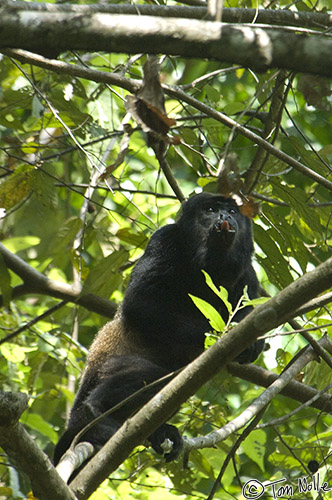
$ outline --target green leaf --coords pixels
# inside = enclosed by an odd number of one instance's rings
[[[213,333],[207,333],[205,334],[204,349],[207,349],[213,345],[220,337],[217,335]]]
[[[273,185],[273,191],[277,197],[283,200],[291,206],[298,214],[303,220],[310,229],[311,230],[319,234],[320,238],[322,233],[322,228],[319,217],[315,209],[307,206],[307,200],[308,196],[306,192],[299,188],[295,187],[290,187],[283,184],[277,185],[275,182]]]
[[[121,275],[119,268],[128,261],[128,252],[124,250],[118,250],[120,251],[115,251],[105,258],[104,258],[97,264],[93,268],[85,281],[81,294],[82,295],[89,293],[93,293],[105,297],[109,297],[111,293],[121,283]]]
[[[243,305],[244,307],[249,306],[256,307],[269,301],[271,299],[268,297],[261,297],[253,299],[247,299],[245,296],[243,300]]]
[[[289,219],[290,209],[283,208],[282,212],[274,207],[265,206],[264,209],[264,213],[267,219],[271,221],[272,225],[269,229],[269,234],[278,245],[281,250],[284,254],[296,255],[296,259],[301,267],[303,273],[306,272],[308,261],[310,254],[307,247],[304,242],[300,232],[294,224],[289,224]]]
[[[235,102],[228,104],[224,107],[223,112],[228,115],[232,115],[238,113],[239,113],[245,110],[245,105],[242,103],[238,102]]]
[[[37,349],[37,347],[23,347],[15,344],[9,343],[5,342],[7,343],[2,344],[0,348],[0,351],[5,358],[9,361],[13,363],[20,363],[24,361],[25,359],[26,353],[34,351],[38,350]]]
[[[54,445],[58,439],[58,435],[50,425],[50,424],[43,419],[40,415],[29,412],[24,415],[22,420],[24,424],[35,430],[39,432],[50,439],[50,440]]]
[[[70,404],[71,405],[73,405],[75,397],[75,394],[66,387],[67,386],[61,385],[56,385],[57,389],[64,395],[66,399]]]
[[[230,315],[231,315],[232,311],[232,306],[230,302],[228,300],[228,293],[227,289],[221,286],[218,289],[216,286],[213,282],[211,277],[210,277],[206,271],[202,270],[203,273],[207,284],[210,288],[222,301],[225,305]]]
[[[276,354],[276,360],[278,364],[278,370],[280,374],[282,370],[284,370],[288,363],[290,363],[291,359],[292,359],[292,355],[291,353],[280,348],[278,348]]]
[[[32,174],[33,170],[33,167],[28,165],[22,165],[24,166],[17,167],[13,174],[0,183],[0,207],[9,210],[26,198],[30,193],[32,189],[33,182],[33,178]]]
[[[49,255],[53,254],[57,254],[66,250],[72,243],[76,237],[79,231],[83,226],[82,220],[78,217],[71,217],[65,221],[65,222],[54,237],[53,241],[49,245],[48,249]]]
[[[16,253],[22,250],[38,245],[40,242],[40,238],[35,236],[24,236],[20,237],[15,237],[7,239],[2,242],[7,249],[13,253]]]
[[[198,450],[193,450],[190,455],[191,455],[191,460],[194,464],[196,470],[199,471],[205,476],[213,480],[215,479],[215,474],[214,469],[208,460],[205,456],[206,455]]]
[[[210,85],[206,85],[205,84],[204,89],[206,92],[207,96],[211,101],[218,102],[220,101],[220,92],[216,89]]]
[[[266,256],[265,260],[259,255],[257,255],[257,259],[263,266],[267,275],[271,282],[281,289],[293,282],[293,278],[290,272],[288,263],[285,259],[280,249],[271,236],[270,231],[257,224],[256,224],[254,228],[255,240],[256,242],[264,252]]]
[[[265,451],[266,447],[266,433],[262,430],[255,430],[249,434],[249,435],[241,445],[243,449],[247,456],[257,464],[263,472],[265,471],[264,458]]]
[[[40,117],[45,108],[36,94],[35,93],[32,99],[32,116],[38,118]]]
[[[145,248],[146,244],[148,240],[146,236],[143,232],[137,233],[128,228],[123,228],[118,230],[116,234],[118,238],[122,241],[131,245],[137,248]]]
[[[4,498],[8,498],[12,497],[13,492],[12,488],[7,487],[5,486],[1,486],[0,489],[0,495],[4,497]]]
[[[52,209],[56,208],[58,199],[58,194],[54,188],[54,181],[48,176],[43,172],[39,172],[34,175],[34,192],[40,202],[46,207]]]
[[[218,311],[210,304],[204,300],[190,294],[189,293],[190,298],[191,298],[195,305],[200,311],[208,320],[213,330],[221,332],[225,329],[225,323]]]

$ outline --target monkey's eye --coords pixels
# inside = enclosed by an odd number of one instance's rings
[[[207,206],[205,210],[206,210],[207,213],[214,213],[218,210],[216,208],[211,206]]]
[[[238,213],[238,211],[236,209],[232,208],[230,210],[229,208],[229,213],[233,215],[234,214]]]

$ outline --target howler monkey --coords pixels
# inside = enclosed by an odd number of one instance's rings
[[[141,388],[164,375],[185,365],[203,351],[205,335],[211,329],[207,320],[194,304],[188,294],[202,298],[219,310],[225,321],[229,317],[226,307],[206,284],[202,269],[208,273],[216,286],[224,286],[228,291],[228,300],[235,308],[246,285],[250,299],[258,296],[258,281],[251,262],[253,246],[250,220],[242,214],[233,199],[207,193],[201,193],[184,202],[178,222],[162,227],[153,234],[143,255],[133,270],[123,302],[114,320],[106,324],[101,330],[91,346],[81,384],[74,403],[67,429],[56,447],[55,464],[69,446],[73,438],[87,423]],[[160,386],[146,391],[133,401],[103,419],[81,438],[91,443],[99,449],[133,412],[140,407],[159,390]],[[181,448],[182,441],[176,427],[164,424],[148,438],[156,452],[163,453],[161,445],[167,437],[173,442],[173,450],[165,455],[167,461],[175,458]],[[264,341],[257,341],[236,359],[241,363],[254,361],[263,348]],[[249,307],[236,312],[235,321],[240,321],[249,311]]]

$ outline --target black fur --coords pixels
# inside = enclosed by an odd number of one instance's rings
[[[218,195],[203,193],[190,198],[183,206],[178,222],[164,227],[154,233],[142,257],[133,270],[120,312],[115,320],[107,325],[93,344],[83,379],[74,404],[67,430],[57,445],[55,456],[57,462],[77,432],[93,418],[113,406],[145,385],[186,364],[203,351],[205,335],[210,329],[209,323],[193,303],[188,294],[197,296],[207,301],[219,310],[225,321],[229,317],[224,305],[205,283],[202,268],[210,275],[215,285],[227,288],[231,304],[235,308],[247,285],[250,299],[258,296],[258,282],[251,263],[253,246],[250,220],[240,212],[234,200]],[[101,447],[129,416],[159,390],[160,386],[148,391],[99,423],[82,438],[93,443],[97,449]],[[181,449],[181,437],[175,427],[164,424],[150,438],[151,445],[158,453],[162,452],[161,444],[167,436],[173,443],[173,450],[164,456],[171,461]],[[264,342],[258,341],[240,355],[237,361],[244,363],[254,361],[263,348]],[[237,313],[235,320],[240,321],[251,309],[246,307]],[[119,324],[121,334],[119,343]],[[105,337],[108,344],[105,349]]]

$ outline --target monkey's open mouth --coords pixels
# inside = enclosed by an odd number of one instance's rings
[[[236,232],[234,227],[226,220],[221,220],[217,222],[214,227],[215,231],[220,232],[234,233]]]

